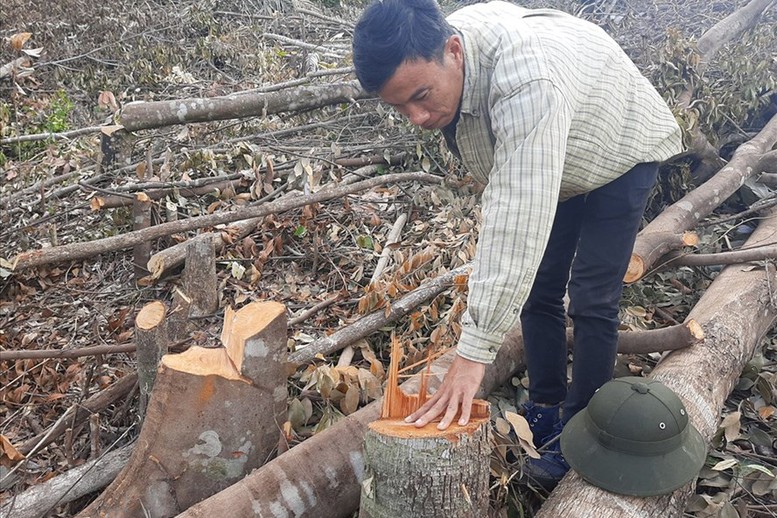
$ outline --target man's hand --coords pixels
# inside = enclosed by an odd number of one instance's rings
[[[472,361],[457,355],[456,356],[439,389],[422,407],[406,418],[405,422],[414,422],[416,427],[424,426],[444,412],[444,416],[436,428],[443,430],[447,428],[457,413],[461,408],[461,413],[458,424],[464,426],[469,420],[473,399],[481,384],[485,370],[485,364]]]

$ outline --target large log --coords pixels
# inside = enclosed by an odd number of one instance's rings
[[[764,128],[751,140],[740,145],[729,163],[709,180],[666,209],[645,227],[638,235],[633,249],[631,261],[625,280],[627,282],[634,282],[640,279],[654,266],[656,258],[656,244],[651,235],[659,233],[668,236],[675,236],[692,229],[700,220],[708,215],[738,189],[753,174],[754,168],[764,153],[770,151],[777,141],[777,116],[774,116]]]
[[[282,91],[267,93],[238,93],[226,96],[147,102],[132,102],[123,107],[119,120],[126,130],[131,132],[143,129],[147,129],[179,124],[230,119],[257,116],[265,117],[270,114],[317,108],[333,104],[346,103],[369,97],[361,88],[356,80],[351,82],[299,87]]]
[[[284,364],[286,357],[286,309],[280,304],[269,302],[255,302],[236,311],[226,311],[222,340],[224,347],[214,348],[193,347],[181,354],[163,357],[137,444],[128,465],[102,495],[78,516],[96,516],[129,517],[148,515],[159,518],[172,516],[243,478],[247,473],[263,464],[270,457],[278,442],[281,426],[286,419],[287,394]]]
[[[71,261],[89,258],[107,252],[129,248],[139,243],[177,233],[181,233],[208,226],[214,226],[240,220],[260,217],[291,210],[315,203],[319,203],[394,182],[411,182],[438,183],[442,181],[442,177],[420,172],[388,174],[339,187],[329,187],[310,195],[301,195],[256,206],[247,207],[228,212],[215,213],[157,225],[141,230],[88,242],[80,242],[54,247],[24,252],[16,256],[13,262],[14,270],[20,270],[54,262]]]
[[[734,387],[743,369],[763,337],[777,320],[777,307],[773,303],[773,290],[777,282],[774,267],[762,268],[735,265],[726,267],[714,281],[688,316],[703,326],[705,340],[688,348],[672,352],[659,363],[649,376],[661,381],[678,394],[685,406],[693,423],[708,443],[717,430],[720,412],[728,396]],[[678,518],[682,516],[685,504],[693,489],[694,482],[668,495],[644,498],[621,496],[599,489],[586,483],[572,471],[562,481],[543,506],[537,518],[575,517],[620,518]],[[777,228],[777,211],[772,211],[769,218],[759,226],[748,241],[748,246],[756,246],[772,240]]]

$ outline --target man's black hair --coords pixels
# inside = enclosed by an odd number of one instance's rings
[[[449,36],[453,34],[453,29],[446,21],[443,14],[435,0],[374,0],[365,10],[356,25],[353,40],[353,60],[357,77],[364,89],[369,92],[379,92],[385,84],[404,61],[417,59],[441,61],[445,44]]]

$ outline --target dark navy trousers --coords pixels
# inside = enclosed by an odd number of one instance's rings
[[[567,421],[576,413],[584,408],[596,390],[611,379],[616,356],[620,298],[622,293],[624,277],[649,194],[657,178],[658,163],[641,163],[617,179],[584,195],[580,195],[558,204],[550,238],[528,299],[522,310],[521,321],[529,379],[529,398],[537,403],[554,404],[563,402],[563,422]],[[563,297],[568,290],[570,302],[568,310],[574,329],[574,341],[571,385],[567,386],[567,366],[566,323]]]

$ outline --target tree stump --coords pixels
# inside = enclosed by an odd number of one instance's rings
[[[404,422],[404,417],[421,407],[427,399],[427,379],[431,362],[427,359],[427,369],[422,376],[418,395],[407,395],[398,387],[400,349],[399,340],[393,339],[388,381],[380,419],[370,424],[364,440],[365,478],[362,484],[359,518],[432,517],[460,518],[487,516],[489,501],[489,472],[491,448],[489,403],[482,400],[473,401],[470,422],[462,427],[456,420],[445,430],[439,430],[435,421],[421,428]]]
[[[166,308],[162,302],[156,301],[144,305],[136,318],[135,327],[137,349],[136,354],[140,395],[140,415],[143,416],[153,387],[160,361],[167,352],[168,346],[167,330],[165,324]]]
[[[441,516],[448,518],[482,517],[487,515],[489,502],[490,422],[486,403],[485,416],[473,417],[467,425],[461,427],[455,422],[444,431],[437,430],[436,423],[431,423],[420,429],[399,419],[379,420],[371,423],[365,437],[366,478],[362,485],[360,518],[432,517]]]
[[[193,347],[181,354],[167,354],[162,359],[141,432],[129,463],[111,486],[79,516],[110,516],[116,518],[143,516],[162,518],[174,516],[196,503],[228,487],[268,460],[277,446],[282,423],[286,420],[287,398],[285,364],[287,347],[286,312],[284,305],[268,302],[254,302],[236,312],[229,312],[222,337],[223,347],[213,348]]]

